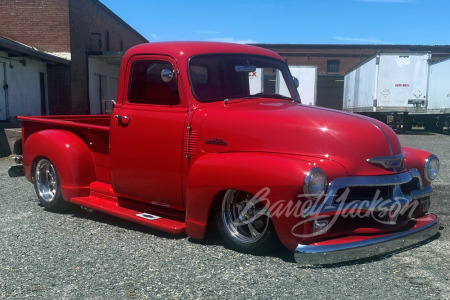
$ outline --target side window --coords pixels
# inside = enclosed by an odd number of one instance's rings
[[[180,104],[180,100],[177,83],[175,77],[168,83],[164,82],[161,78],[161,72],[166,69],[173,70],[173,66],[169,62],[159,61],[136,61],[132,63],[128,91],[128,102],[131,103],[145,104],[162,105],[176,105]]]

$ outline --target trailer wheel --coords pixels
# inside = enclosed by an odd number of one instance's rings
[[[237,190],[227,190],[221,202],[215,218],[218,230],[224,241],[231,249],[241,252],[254,254],[258,255],[270,252],[277,244],[277,240],[275,231],[263,203],[256,201],[250,194]]]
[[[440,119],[442,118],[430,118],[425,120],[423,125],[425,130],[425,131],[437,133],[442,133],[443,131],[443,121]]]
[[[33,175],[33,179],[35,191],[41,205],[45,207],[47,210],[56,211],[62,211],[68,208],[69,203],[64,200],[61,193],[61,186],[59,176],[55,166],[46,158],[40,158],[35,164],[33,169],[34,171]]]
[[[403,117],[403,122],[402,131],[411,131],[413,126],[413,119],[407,115],[404,114]]]

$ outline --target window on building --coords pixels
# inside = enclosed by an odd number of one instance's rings
[[[339,69],[340,61],[338,60],[328,60],[327,63],[327,73],[339,73]]]

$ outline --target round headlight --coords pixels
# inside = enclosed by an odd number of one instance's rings
[[[432,154],[425,160],[424,173],[425,179],[429,182],[433,181],[437,176],[439,172],[440,166],[439,160],[436,155]]]
[[[305,196],[309,198],[316,199],[317,199],[326,191],[327,183],[327,179],[325,174],[320,168],[316,167],[313,167],[307,174],[304,181],[303,191]]]

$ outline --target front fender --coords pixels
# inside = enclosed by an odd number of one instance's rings
[[[39,157],[47,157],[55,166],[60,178],[62,194],[64,199],[68,202],[72,197],[89,196],[89,184],[96,179],[92,153],[87,145],[78,136],[71,132],[63,130],[43,130],[34,133],[25,140],[23,152],[23,161],[26,177],[30,182],[33,182],[32,173],[32,169],[35,162]]]
[[[420,172],[424,185],[429,185],[429,182],[425,180],[424,173],[424,169],[426,160],[431,154],[430,152],[423,150],[414,148],[406,147],[402,147],[402,151],[405,156],[405,167],[408,169],[414,168],[418,170]]]
[[[193,163],[189,173],[186,194],[186,231],[189,236],[200,239],[204,237],[210,210],[217,195],[228,189],[237,189],[256,195],[264,190],[264,203],[270,206],[280,202],[284,203],[288,201],[297,202],[302,198],[298,196],[303,194],[303,182],[307,172],[313,167],[320,166],[330,178],[344,176],[345,172],[342,166],[334,162],[319,159],[269,153],[214,153],[202,156]],[[292,215],[282,216],[271,216],[277,234],[281,241],[289,248],[294,249],[298,244],[298,239],[292,235],[292,226],[299,219]]]

